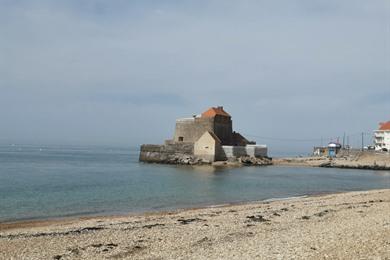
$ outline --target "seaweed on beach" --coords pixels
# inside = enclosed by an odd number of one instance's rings
[[[156,224],[151,224],[142,226],[142,228],[146,228],[150,229],[154,227],[161,226],[165,226],[165,224],[155,223]]]
[[[246,219],[247,217],[250,221],[257,222],[268,222],[271,221],[265,218],[261,215],[255,215],[257,216],[251,215],[253,216],[247,216]]]
[[[198,218],[191,218],[187,219],[181,218],[182,219],[178,219],[177,221],[184,225],[194,222],[198,222],[205,221],[205,220]]]
[[[0,238],[12,239],[17,238],[23,238],[36,237],[55,236],[62,236],[78,234],[86,233],[91,232],[98,231],[106,229],[107,228],[101,227],[84,227],[86,228],[81,228],[79,229],[62,232],[44,232],[29,234],[20,234],[0,236]]]

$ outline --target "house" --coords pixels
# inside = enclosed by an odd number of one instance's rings
[[[328,152],[328,147],[322,146],[317,146],[315,147],[314,147],[313,151],[313,155],[316,156],[327,156]]]
[[[313,151],[313,155],[316,156],[323,156],[334,157],[338,154],[342,147],[338,142],[331,142],[326,146],[322,146],[314,147]]]
[[[379,129],[374,131],[374,140],[375,150],[380,151],[390,151],[390,121],[387,122],[379,124]]]

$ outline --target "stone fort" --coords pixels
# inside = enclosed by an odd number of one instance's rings
[[[233,131],[233,126],[230,114],[226,112],[222,106],[212,107],[200,114],[187,118],[181,118],[176,120],[176,125],[173,139],[166,140],[164,145],[141,145],[140,161],[153,162],[165,162],[170,160],[174,157],[190,156],[210,162],[227,160],[234,157],[236,158],[241,156],[262,157],[267,156],[267,147],[264,145],[259,146],[254,142],[248,140],[238,132]]]
[[[169,140],[166,142],[184,142],[195,143],[205,132],[209,132],[213,133],[217,136],[221,143],[221,145],[244,146],[248,144],[255,144],[255,142],[251,142],[238,133],[233,132],[232,121],[231,116],[224,110],[222,106],[213,107],[199,115],[195,115],[190,118],[185,118],[177,119],[176,122],[175,132],[173,140]]]

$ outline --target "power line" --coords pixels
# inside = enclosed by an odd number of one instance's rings
[[[309,138],[305,139],[297,138],[280,138],[276,137],[262,136],[245,133],[244,135],[247,136],[261,139],[266,140],[278,141],[291,142],[322,142],[327,139],[330,140],[335,140],[341,138],[339,137],[331,137],[323,138],[325,137],[317,138]],[[347,138],[347,142],[349,145],[349,139],[350,137],[359,136],[372,135],[372,133],[368,132],[359,132],[357,133],[349,134],[347,136],[344,132],[343,141],[344,143],[345,141],[345,137]]]
[[[243,134],[246,136],[258,138],[263,139],[279,141],[285,141],[302,142],[306,142],[321,141],[321,138],[317,139],[302,139],[288,138],[284,138],[268,137],[255,135],[247,134]]]

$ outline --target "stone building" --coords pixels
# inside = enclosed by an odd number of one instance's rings
[[[207,131],[194,143],[194,155],[195,155],[199,158],[201,158],[207,160],[211,162],[222,160],[224,160],[223,152],[222,148],[221,141],[213,132]]]
[[[177,119],[173,139],[166,140],[164,145],[145,145],[141,146],[140,161],[151,161],[155,162],[162,161],[168,161],[172,158],[187,156],[212,162],[226,160],[232,157],[238,158],[242,156],[259,157],[267,156],[267,147],[264,145],[260,146],[253,142],[249,141],[239,133],[233,131],[233,126],[231,116],[221,106],[210,108],[201,114],[186,118]]]
[[[239,133],[233,132],[232,121],[231,116],[224,110],[222,106],[212,107],[207,110],[200,115],[195,115],[190,118],[185,118],[177,119],[176,122],[175,132],[173,140],[168,140],[175,142],[186,142],[195,143],[204,133],[208,131],[215,134],[219,139],[221,141],[221,145],[238,145],[255,144],[249,141],[241,135]]]

